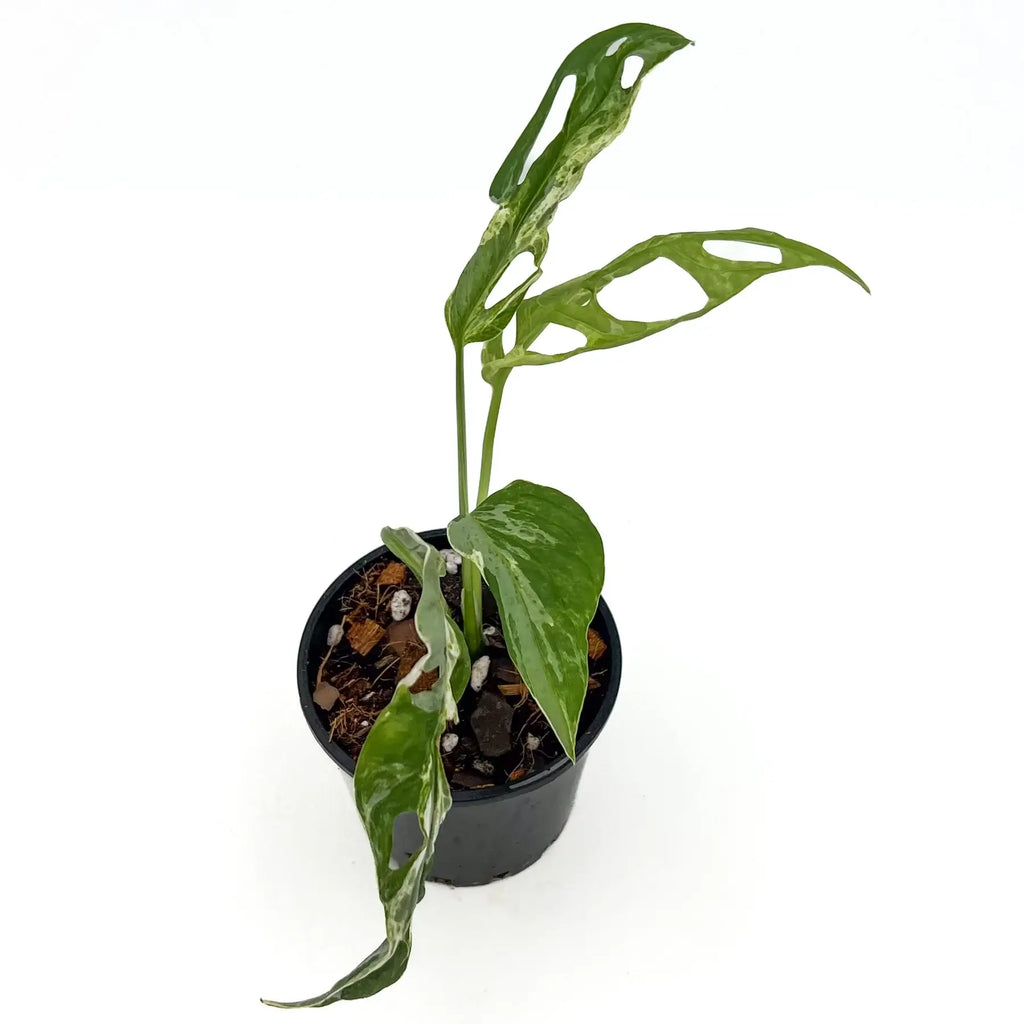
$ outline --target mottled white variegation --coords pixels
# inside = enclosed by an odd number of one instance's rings
[[[681,232],[655,236],[637,244],[600,269],[570,280],[523,301],[516,312],[516,341],[507,353],[486,348],[483,360],[483,375],[487,380],[501,382],[515,366],[557,363],[585,352],[621,346],[642,339],[680,323],[701,317],[729,300],[761,277],[782,271],[813,266],[832,267],[868,291],[862,279],[848,267],[822,250],[765,229],[748,228],[709,232]],[[691,275],[708,296],[702,308],[674,318],[650,322],[621,319],[612,315],[600,305],[600,291],[615,279],[634,273],[658,258],[666,258]],[[710,252],[705,246],[708,241],[746,242],[777,248],[781,255],[779,262],[730,259]],[[571,328],[581,333],[579,347],[553,355],[530,350],[532,345],[551,323]]]
[[[588,681],[587,632],[596,610],[605,574],[601,538],[585,511],[572,499],[558,490],[519,480],[494,493],[469,514],[453,521],[447,529],[451,545],[478,566],[498,604],[506,647],[529,690],[550,723],[569,758],[575,759],[577,730]]]
[[[582,508],[561,492],[519,480],[489,497],[494,441],[504,384],[515,366],[556,362],[586,352],[630,343],[712,310],[764,275],[803,266],[829,266],[864,284],[850,269],[819,249],[758,229],[660,235],[636,245],[600,269],[528,298],[548,246],[548,227],[557,208],[578,185],[588,163],[624,129],[643,76],[690,42],[671,29],[631,22],[597,33],[576,46],[559,65],[540,103],[491,182],[490,197],[498,206],[445,305],[445,319],[454,345],[459,514],[447,529],[452,547],[462,554],[462,630],[457,628],[441,592],[440,577],[459,572],[455,552],[441,554],[409,530],[384,530],[384,542],[414,572],[423,589],[414,622],[427,650],[403,679],[367,737],[354,774],[357,804],[371,842],[388,937],[364,962],[320,997],[299,1003],[273,1005],[311,1006],[371,995],[401,977],[409,957],[411,915],[423,892],[438,831],[452,801],[439,752],[446,720],[452,720],[471,676],[470,655],[477,660],[476,683],[482,686],[486,660],[481,578],[486,578],[502,618],[502,642],[569,757],[575,760],[577,733],[588,682],[587,631],[599,601],[604,572],[602,540]],[[705,307],[677,318],[647,322],[618,319],[601,307],[600,289],[663,256],[691,274],[707,295]],[[472,343],[481,343],[482,373],[492,390],[482,442],[476,510],[470,508],[464,353]],[[417,815],[424,843],[402,867],[390,867],[395,820],[408,812]],[[741,241],[778,247],[782,262],[730,260],[708,251],[705,242]],[[533,342],[552,323],[579,331],[579,346],[553,356],[533,350]],[[496,286],[514,259],[524,252],[533,256],[534,271],[507,295],[487,307]],[[556,134],[544,144],[539,140],[561,89],[572,79],[572,99]],[[501,334],[516,319],[515,344],[506,352]],[[414,694],[413,688],[436,670],[436,682]],[[458,736],[447,733],[443,748],[453,750]],[[531,732],[526,749],[535,751],[541,739]],[[343,636],[340,623],[331,630],[332,644]],[[489,775],[494,766],[481,759],[477,769]],[[405,601],[399,600],[394,618],[401,619]]]
[[[371,842],[381,900],[385,909],[386,939],[376,950],[323,994],[308,1000],[288,1003],[263,1000],[274,1007],[324,1006],[337,1001],[370,996],[396,981],[406,968],[411,948],[411,920],[416,905],[423,895],[439,829],[451,805],[451,797],[438,746],[447,721],[457,716],[453,685],[464,688],[469,669],[466,643],[450,619],[438,580],[446,573],[444,557],[410,530],[384,530],[384,542],[418,577],[423,587],[414,622],[427,651],[399,683],[392,699],[371,728],[358,759],[354,780],[357,807]],[[415,813],[424,843],[399,867],[391,866],[394,825],[399,815]],[[411,687],[427,672],[437,670],[438,678],[430,688],[412,694]]]

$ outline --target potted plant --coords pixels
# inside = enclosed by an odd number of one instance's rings
[[[275,1006],[315,1006],[373,995],[402,976],[411,950],[411,917],[430,877],[456,884],[480,884],[522,869],[539,857],[560,832],[569,814],[584,755],[609,715],[618,689],[621,656],[615,624],[601,596],[604,573],[602,539],[581,505],[556,489],[521,480],[491,492],[492,454],[503,389],[513,369],[543,365],[639,340],[711,311],[763,276],[808,265],[832,267],[867,289],[857,274],[823,251],[772,232],[758,229],[671,233],[645,239],[594,271],[532,295],[548,245],[547,228],[558,206],[577,186],[587,164],[623,130],[643,77],[690,41],[673,31],[646,24],[624,24],[596,34],[574,48],[558,68],[536,112],[498,170],[489,192],[498,208],[447,301],[444,315],[455,348],[459,512],[446,529],[419,535],[406,528],[382,530],[384,545],[347,569],[318,601],[303,635],[298,666],[300,699],[310,725],[323,747],[353,779],[356,804],[371,844],[386,921],[386,939],[366,959],[317,998]],[[663,256],[690,274],[707,295],[703,307],[673,319],[644,322],[618,319],[601,306],[600,290]],[[483,379],[491,389],[475,502],[470,502],[464,389],[466,349],[479,345]],[[575,78],[573,96],[560,131],[529,166],[529,157],[564,79]],[[554,323],[580,334],[577,348],[544,355],[533,344]],[[707,243],[723,241],[763,245],[776,259],[739,260],[713,254]],[[503,273],[520,253],[531,253],[535,269],[504,297],[492,294]],[[643,62],[634,78],[623,77],[630,57]],[[506,327],[515,332],[510,347],[502,345]]]

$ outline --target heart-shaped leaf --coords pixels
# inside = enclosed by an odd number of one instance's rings
[[[770,231],[750,228],[709,232],[685,232],[655,236],[634,246],[601,269],[575,278],[528,299],[516,311],[516,343],[505,356],[493,345],[485,349],[483,374],[489,381],[506,374],[515,366],[554,363],[588,351],[614,347],[640,340],[681,322],[698,318],[735,296],[759,278],[774,273],[809,266],[823,266],[833,268],[868,290],[862,279],[848,267],[821,250]],[[675,318],[650,322],[625,320],[612,316],[600,305],[599,292],[612,281],[636,271],[662,256],[692,275],[708,296],[704,307]],[[747,242],[775,247],[781,252],[781,262],[737,260],[711,254],[704,246],[709,241]],[[550,323],[573,328],[582,334],[580,347],[553,355],[530,351],[530,347]]]
[[[603,545],[599,534],[584,510],[574,500],[558,490],[519,480],[490,495],[472,512],[449,523],[448,534],[451,546],[478,565],[497,602],[508,652],[569,757],[575,759],[576,734],[588,682],[587,631],[595,613],[604,579]]]
[[[415,617],[416,628],[428,651],[399,683],[391,701],[376,720],[359,755],[354,778],[356,803],[372,847],[380,897],[385,909],[387,939],[357,967],[320,996],[297,1002],[263,1001],[279,1007],[325,1006],[333,1002],[368,997],[398,980],[405,971],[411,949],[411,924],[414,908],[423,895],[440,826],[451,805],[451,795],[440,756],[439,741],[447,720],[456,715],[451,683],[463,672],[468,680],[468,652],[460,633],[450,620],[439,581],[446,571],[444,557],[410,530],[384,530],[381,535],[392,551],[412,569],[423,585]],[[399,815],[415,813],[424,839],[420,848],[400,867],[391,867],[394,825]],[[436,670],[439,676],[431,688],[414,694],[410,688],[424,673]]]

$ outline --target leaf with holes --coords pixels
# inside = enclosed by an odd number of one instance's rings
[[[359,755],[354,778],[356,804],[371,843],[380,897],[385,909],[387,938],[375,951],[322,995],[298,1002],[263,1001],[281,1007],[325,1006],[333,1002],[368,997],[398,980],[405,971],[411,949],[411,920],[415,907],[423,895],[440,826],[451,805],[451,795],[440,756],[439,741],[447,720],[454,715],[452,680],[461,671],[469,672],[465,642],[450,620],[438,580],[446,573],[444,557],[410,530],[384,530],[382,536],[392,551],[415,572],[424,586],[415,617],[416,628],[428,651],[399,683],[392,700],[376,720]],[[400,867],[391,867],[394,824],[401,815],[410,813],[416,815],[424,841],[419,849]],[[430,688],[414,694],[410,688],[423,674],[437,670],[438,678]]]
[[[516,313],[516,341],[507,354],[500,354],[495,346],[486,349],[483,374],[488,381],[505,374],[517,366],[558,362],[584,352],[620,346],[645,338],[679,323],[700,317],[732,298],[761,277],[782,271],[811,266],[833,267],[868,291],[867,285],[851,269],[823,251],[770,231],[751,228],[710,232],[686,232],[656,236],[637,244],[601,269],[580,276],[524,301]],[[613,280],[629,275],[663,256],[690,274],[706,293],[707,301],[700,309],[672,318],[649,322],[618,319],[600,305],[599,292]],[[779,262],[732,259],[710,253],[704,246],[709,241],[744,242],[777,248],[781,254]],[[531,346],[551,323],[571,328],[583,335],[582,345],[553,355],[531,351]]]
[[[444,312],[455,346],[488,341],[503,331],[536,278],[548,244],[548,226],[559,203],[575,189],[588,162],[623,132],[642,77],[673,53],[690,43],[676,32],[648,24],[624,24],[595,34],[576,47],[559,66],[539,106],[495,176],[490,189],[491,198],[499,206],[447,302]],[[526,164],[562,85],[567,78],[576,80],[573,95],[561,129],[528,168]],[[484,305],[506,268],[518,254],[531,252],[536,271],[509,294],[487,309]],[[642,61],[642,66],[633,81],[624,78],[630,59]]]
[[[508,652],[569,757],[575,759],[576,734],[588,682],[587,631],[597,608],[604,577],[603,545],[599,534],[584,510],[572,498],[555,489],[519,480],[492,494],[472,512],[449,523],[448,536],[453,547],[478,565],[497,602]]]

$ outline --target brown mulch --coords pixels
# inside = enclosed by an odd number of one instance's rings
[[[334,645],[316,653],[321,659],[313,686],[318,711],[334,742],[338,743],[356,760],[374,721],[390,700],[397,683],[426,651],[415,630],[412,612],[407,619],[393,623],[390,609],[391,597],[402,588],[410,594],[414,610],[422,590],[403,564],[387,556],[370,566],[338,601],[335,610],[342,635]],[[485,591],[485,639],[491,664],[487,680],[479,694],[468,687],[459,704],[459,723],[449,723],[446,732],[458,736],[457,745],[442,758],[452,789],[473,789],[522,780],[563,755],[561,747],[505,650],[500,621],[492,599]],[[512,708],[508,751],[496,756],[483,756],[471,722],[485,694],[490,719],[497,710],[501,729],[508,718],[493,702],[497,696]],[[588,633],[590,678],[583,716],[584,723],[601,699],[602,680],[607,674],[609,654],[606,640],[592,627]],[[456,622],[462,623],[458,604],[462,582],[458,574],[442,579],[442,589]],[[419,679],[413,691],[433,685],[436,672]],[[505,745],[490,738],[481,737],[487,749],[499,749]],[[477,717],[478,728],[483,730],[484,718]]]

